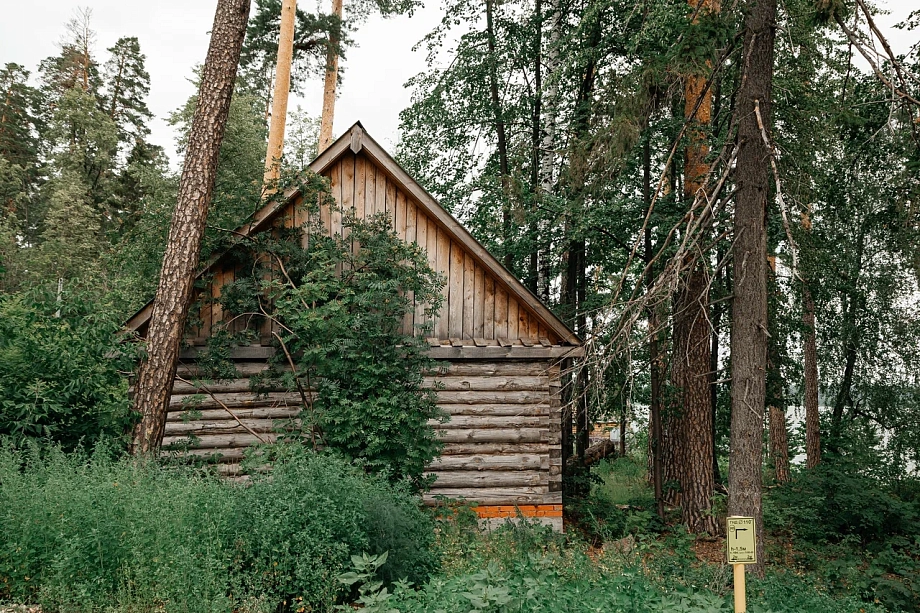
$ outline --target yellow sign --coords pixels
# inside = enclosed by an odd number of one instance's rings
[[[727,551],[729,564],[753,564],[757,562],[756,551],[756,534],[754,517],[727,517]]]

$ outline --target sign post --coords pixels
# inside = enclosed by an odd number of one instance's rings
[[[733,565],[734,591],[734,603],[735,613],[746,613],[745,564],[755,564],[757,560],[756,543],[756,531],[754,517],[743,517],[733,516],[727,518],[726,533],[727,553],[728,563]]]

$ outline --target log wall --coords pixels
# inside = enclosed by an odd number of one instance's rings
[[[433,423],[445,445],[441,456],[431,464],[430,473],[437,477],[425,501],[435,505],[436,497],[461,498],[487,506],[561,505],[561,408],[560,367],[551,360],[483,361],[444,361],[441,369],[425,378],[425,385],[437,387],[437,405],[451,417],[446,423]],[[180,365],[169,406],[164,444],[188,448],[186,454],[213,459],[223,475],[240,475],[239,464],[247,447],[258,442],[271,442],[288,430],[296,429],[301,403],[299,394],[276,390],[256,396],[249,389],[249,377],[265,368],[264,362],[243,362],[238,364],[239,379],[205,383],[197,380],[194,364]]]

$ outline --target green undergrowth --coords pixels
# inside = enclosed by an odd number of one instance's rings
[[[94,454],[66,454],[56,449],[19,451],[7,447],[0,449],[0,602],[39,603],[46,613],[54,611],[327,611],[349,594],[335,578],[349,567],[351,554],[389,552],[384,579],[406,578],[421,583],[436,566],[431,519],[419,508],[417,497],[333,456],[313,454],[296,447],[278,448],[272,473],[249,484],[233,484],[189,467],[170,467],[119,457],[99,447]]]
[[[667,612],[733,612],[729,566],[699,562],[691,548],[693,538],[685,534],[641,535],[600,548],[590,547],[577,532],[564,535],[524,522],[510,524],[490,533],[479,533],[462,514],[439,522],[438,548],[443,557],[441,573],[419,587],[398,582],[391,591],[381,590],[358,598],[366,613],[420,613],[424,611],[451,613],[489,612],[497,613],[586,611],[612,613]],[[749,580],[749,612],[881,613],[885,610],[853,597],[833,597],[808,578],[785,572],[770,572],[764,580]]]
[[[732,612],[732,570],[719,560],[720,541],[699,540],[676,525],[654,519],[640,464],[627,459],[608,463],[588,498],[573,504],[565,535],[520,519],[494,530],[481,532],[475,513],[463,508],[422,509],[418,496],[339,458],[285,445],[270,447],[274,470],[244,485],[221,481],[203,469],[138,461],[99,445],[95,452],[65,453],[56,448],[0,448],[0,602],[39,603],[44,611],[297,613],[362,610],[366,613],[659,612]],[[901,521],[898,540],[882,536],[876,529],[876,505],[853,505],[851,496],[828,492],[846,482],[841,476],[826,475],[817,481],[795,481],[788,490],[771,492],[767,516],[769,566],[765,578],[748,577],[748,600],[750,612],[879,613],[917,610],[903,570],[913,563],[912,516],[900,498],[882,506],[883,522]],[[777,513],[789,503],[783,495],[800,501],[795,514],[827,513],[822,505],[839,504],[838,512],[868,512],[861,528],[839,538],[839,530],[820,537],[794,533],[799,518]]]

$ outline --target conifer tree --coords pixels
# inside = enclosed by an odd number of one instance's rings
[[[135,409],[142,416],[134,435],[133,452],[140,454],[155,454],[162,442],[166,418],[166,407],[176,371],[179,349],[190,304],[210,202],[214,189],[217,162],[230,108],[250,6],[249,0],[218,0],[209,49],[202,71],[201,86],[189,137],[176,208],[173,218],[150,323],[146,358],[141,365],[135,390]]]
[[[141,53],[139,41],[136,37],[121,37],[108,51],[110,55],[106,63],[104,76],[105,92],[99,99],[111,120],[118,125],[120,138],[131,147],[137,139],[143,139],[150,133],[146,123],[152,116],[145,99],[149,93],[150,77],[145,68],[145,55]]]

